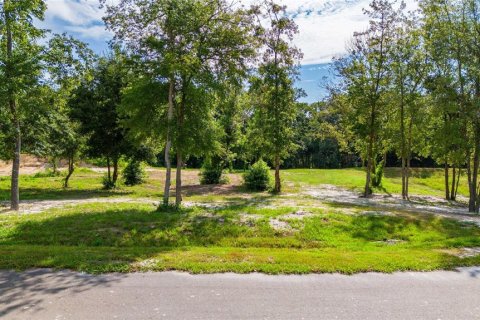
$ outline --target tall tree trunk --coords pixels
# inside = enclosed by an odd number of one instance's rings
[[[406,159],[403,155],[402,157],[401,162],[401,166],[402,184],[402,199],[405,200],[407,199],[406,186]]]
[[[111,178],[111,168],[110,157],[107,156],[107,172],[108,182],[110,183],[112,181]]]
[[[444,171],[445,189],[445,198],[446,200],[450,200],[449,182],[449,169],[448,164],[449,163],[445,162],[444,167]]]
[[[173,103],[174,95],[174,79],[175,78],[171,77],[169,87],[168,105],[167,120],[167,134],[165,150],[165,159],[166,171],[164,191],[163,200],[163,204],[168,207],[169,203],[170,191],[171,183],[171,167],[170,152],[172,143],[171,134],[171,123],[173,119],[173,115],[174,101]]]
[[[365,186],[364,195],[366,197],[370,196],[372,192],[371,187],[371,175],[374,164],[373,163],[374,159],[373,158],[373,152],[375,136],[374,127],[376,119],[376,114],[375,116],[376,108],[375,103],[372,103],[370,113],[370,126],[369,139],[367,149],[367,169]]]
[[[401,171],[402,179],[402,199],[407,199],[406,188],[406,155],[405,122],[404,97],[403,90],[403,86],[401,86],[401,90],[400,111],[400,124],[401,146],[401,155],[402,167]]]
[[[410,176],[411,162],[411,155],[410,152],[407,158],[407,162],[406,177],[406,198],[409,199],[409,180]]]
[[[182,201],[182,186],[181,173],[183,162],[182,155],[181,151],[177,151],[177,160],[176,179],[176,192],[175,190],[176,196],[176,200],[175,205],[180,208]]]
[[[13,162],[12,166],[11,187],[11,209],[17,211],[19,210],[19,177],[21,150],[21,137],[20,124],[17,117],[15,115],[15,146]],[[11,100],[10,104],[16,111],[15,101]]]
[[[118,176],[118,160],[120,160],[116,157],[114,157],[113,162],[113,168],[112,183],[115,188],[117,182]]]
[[[478,212],[478,187],[477,183],[478,179],[479,156],[480,130],[480,126],[476,124],[475,133],[475,139],[473,159],[469,157],[467,167],[468,172],[469,188],[469,212]]]
[[[275,186],[274,190],[276,193],[280,193],[281,191],[281,187],[280,168],[280,159],[278,155],[276,155],[275,158]]]
[[[68,171],[64,181],[64,188],[68,188],[69,186],[69,180],[74,171],[74,160],[73,156],[70,156],[68,159]]]
[[[11,209],[18,211],[19,209],[19,177],[21,150],[21,131],[18,110],[16,103],[15,94],[11,88],[9,88],[9,98],[9,105],[12,116],[14,131],[15,146],[13,158],[11,180]],[[8,64],[6,69],[7,79],[11,77],[11,72],[13,68],[12,54],[13,48],[12,33],[11,28],[10,13],[5,13],[7,40],[7,62]],[[6,3],[5,2],[4,8],[5,10]]]
[[[458,174],[456,183],[454,196],[454,200],[456,200],[456,197],[458,193],[459,182],[461,177],[462,171],[462,170],[460,167],[458,170]]]
[[[413,130],[413,123],[414,119],[412,113],[409,119],[408,131],[407,148],[406,153],[407,157],[406,162],[407,160],[406,171],[406,183],[405,187],[406,199],[409,199],[409,181],[411,169],[412,148]]]
[[[450,200],[454,201],[456,200],[455,189],[457,176],[456,173],[456,168],[454,164],[452,167],[452,178],[450,192]]]
[[[57,159],[56,157],[52,157],[52,166],[53,174],[56,175],[57,173]]]

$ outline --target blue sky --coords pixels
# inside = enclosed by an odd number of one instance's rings
[[[309,102],[317,101],[323,97],[325,92],[323,78],[329,75],[328,66],[334,56],[338,56],[344,53],[346,44],[351,37],[354,31],[362,30],[367,26],[368,20],[362,13],[362,8],[368,7],[369,0],[280,0],[279,2],[286,5],[289,15],[294,18],[299,27],[299,34],[294,41],[295,45],[301,49],[304,54],[301,70],[301,78],[297,85],[303,88],[309,95],[302,100]],[[88,43],[98,54],[106,50],[106,43],[111,37],[101,19],[104,12],[99,7],[98,0],[45,0],[48,8],[46,14],[45,19],[42,23],[44,27],[49,29],[56,33],[66,32]],[[254,3],[256,0],[240,0],[246,4]],[[114,4],[117,0],[107,0],[107,3]]]

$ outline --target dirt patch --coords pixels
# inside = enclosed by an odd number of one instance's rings
[[[46,159],[41,158],[30,155],[22,154],[20,160],[20,174],[34,174],[43,171],[49,167],[50,167]],[[11,162],[0,161],[0,176],[11,176],[12,164]]]
[[[475,257],[480,255],[480,247],[474,247],[472,248],[462,248],[457,255],[458,257],[462,258],[466,258]]]
[[[157,208],[160,202],[147,198],[123,198],[97,198],[79,199],[57,200],[22,200],[20,203],[20,210],[17,212],[20,214],[34,214],[53,209],[92,203],[131,203],[150,204]],[[4,202],[0,206],[3,209],[2,212],[10,212],[9,204]]]
[[[241,188],[238,186],[227,184],[220,184],[218,185],[187,185],[182,188],[182,192],[185,196],[200,195],[228,195],[241,192]]]
[[[269,221],[269,224],[274,230],[284,232],[289,232],[293,230],[293,229],[288,222],[280,220],[275,218],[271,218]]]
[[[300,220],[310,217],[315,215],[311,212],[303,210],[299,210],[292,213],[286,215],[280,216],[284,219],[295,219]]]

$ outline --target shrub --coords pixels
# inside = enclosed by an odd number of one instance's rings
[[[56,177],[64,175],[64,173],[58,170],[56,171],[51,170],[53,169],[46,169],[46,170],[38,172],[33,175],[34,178],[43,178],[52,177]]]
[[[382,184],[383,173],[384,169],[384,164],[382,160],[381,162],[377,164],[374,174],[372,178],[372,186],[375,187],[380,187]]]
[[[125,168],[123,172],[123,176],[125,184],[125,185],[130,186],[138,185],[143,183],[145,178],[145,172],[142,167],[141,162],[135,160],[131,160]]]
[[[270,169],[266,162],[259,160],[253,165],[251,167],[243,176],[245,185],[248,190],[255,191],[263,191],[269,188],[270,180]]]
[[[102,179],[102,183],[104,191],[105,190],[110,190],[115,188],[115,185],[112,179],[109,179],[108,174],[105,174]]]
[[[206,160],[203,165],[201,169],[200,176],[200,183],[203,185],[215,184],[219,184],[225,182],[222,178],[223,170],[223,166],[220,161],[218,161]]]

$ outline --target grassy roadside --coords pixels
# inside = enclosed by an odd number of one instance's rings
[[[116,271],[121,272],[155,270],[181,270],[195,273],[224,272],[230,271],[241,273],[257,271],[274,274],[281,273],[335,272],[350,273],[369,271],[389,272],[408,270],[424,271],[480,264],[480,256],[460,258],[453,254],[465,247],[480,247],[480,227],[428,215],[423,216],[400,213],[395,215],[343,214],[341,208],[322,209],[311,208],[300,219],[296,214],[296,209],[291,207],[267,208],[256,205],[233,206],[216,209],[189,208],[178,211],[158,212],[151,205],[129,204],[108,204],[94,203],[59,209],[53,209],[43,213],[32,215],[5,214],[0,216],[0,269],[24,269],[34,267],[67,268],[95,273]]]

